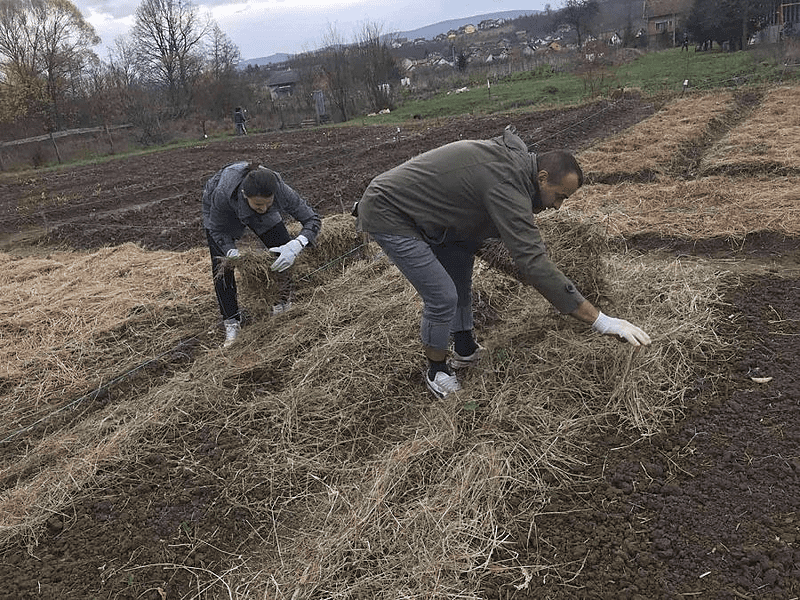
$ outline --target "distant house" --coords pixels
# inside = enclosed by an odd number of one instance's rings
[[[779,41],[787,37],[800,37],[800,2],[797,0],[774,0],[773,10],[768,13],[768,19],[765,27],[756,35],[756,41],[774,43]]]
[[[296,85],[299,80],[299,75],[290,69],[288,70],[279,72],[272,75],[266,83],[268,89],[273,100],[293,96]]]
[[[492,29],[501,27],[505,20],[503,19],[487,19],[479,22],[478,27],[479,30],[484,31]]]
[[[667,42],[673,46],[678,44],[678,31],[683,29],[685,20],[692,8],[693,0],[644,0],[644,17],[649,42],[656,46]]]

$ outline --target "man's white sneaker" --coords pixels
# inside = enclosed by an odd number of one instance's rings
[[[467,356],[463,356],[454,351],[452,353],[449,359],[448,364],[451,368],[455,369],[472,366],[476,364],[481,359],[485,352],[485,348],[479,344],[475,351],[471,354]]]
[[[225,340],[222,347],[226,348],[232,345],[235,341],[240,331],[241,327],[239,321],[235,319],[227,319],[223,321],[225,329]]]
[[[438,397],[443,398],[452,392],[457,392],[462,389],[455,375],[450,375],[443,371],[438,371],[432,380],[427,371],[425,375],[426,382],[428,389]]]

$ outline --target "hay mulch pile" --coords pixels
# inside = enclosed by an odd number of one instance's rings
[[[3,291],[0,313],[4,326],[0,358],[0,381],[10,400],[5,403],[3,419],[11,419],[18,409],[26,412],[34,408],[47,406],[98,382],[97,366],[102,365],[122,370],[134,361],[172,347],[182,338],[204,328],[203,318],[191,323],[200,298],[207,300],[206,278],[210,276],[210,262],[205,253],[198,250],[183,253],[146,251],[132,243],[88,253],[54,252],[42,258],[23,258],[0,253],[0,287]],[[124,337],[126,349],[111,351],[114,335]]]
[[[607,273],[605,257],[618,243],[610,238],[600,220],[593,220],[589,217],[577,215],[566,209],[557,211],[549,210],[537,215],[536,223],[548,248],[548,254],[572,280],[585,297],[594,303],[600,300],[607,291]],[[477,255],[492,267],[520,280],[520,274],[504,244],[498,239],[491,239],[486,241]]]
[[[682,149],[700,143],[717,121],[726,119],[727,115],[735,109],[734,95],[728,91],[675,99],[652,117],[641,122],[618,135],[598,143],[581,153],[580,161],[588,181],[615,181],[621,178],[647,180],[670,170],[674,162],[681,159]]]
[[[711,176],[689,181],[661,181],[645,184],[590,185],[581,189],[565,203],[570,209],[595,218],[604,224],[610,236],[627,236],[644,233],[686,238],[716,237],[741,238],[750,233],[764,230],[795,236],[800,232],[800,177],[739,177]]]
[[[312,283],[316,285],[340,274],[354,261],[375,252],[367,242],[367,238],[355,230],[353,217],[345,214],[326,216],[324,225],[313,247],[304,250],[291,269],[279,274],[270,269],[277,255],[266,251],[261,242],[251,235],[238,244],[244,251],[235,263],[238,284],[242,287],[247,295],[248,309],[267,310],[281,299],[287,287],[295,289]],[[301,228],[297,222],[291,221],[288,226],[291,235],[297,235]]]
[[[196,330],[214,329],[216,319],[205,253],[146,253],[130,245],[89,254],[58,254],[21,277],[31,295],[41,277],[62,292],[45,298],[51,323],[75,323],[70,356],[41,326],[29,348],[10,358],[9,383],[22,399],[32,397],[21,381],[45,375],[36,365],[45,363],[55,374],[39,393],[49,409],[40,425],[6,441],[0,473],[6,489],[0,496],[3,541],[23,540],[32,548],[47,523],[69,521],[69,506],[98,486],[111,485],[119,472],[133,472],[153,452],[170,453],[168,440],[212,430],[227,443],[224,463],[211,462],[203,448],[184,447],[186,464],[225,480],[225,493],[215,501],[245,516],[252,528],[247,545],[230,554],[209,551],[200,571],[189,570],[179,551],[172,551],[168,563],[186,575],[172,579],[174,589],[199,584],[222,596],[235,588],[290,597],[341,595],[368,598],[379,594],[454,595],[477,591],[488,572],[514,582],[524,580],[527,567],[501,556],[516,515],[546,505],[549,487],[569,481],[585,461],[586,441],[600,430],[624,426],[651,433],[679,416],[695,357],[715,355],[720,346],[709,325],[715,314],[717,273],[678,264],[648,264],[604,251],[598,276],[595,262],[576,260],[576,250],[607,247],[593,222],[568,214],[542,217],[542,230],[551,252],[572,278],[605,290],[606,308],[660,334],[654,350],[638,353],[556,313],[537,293],[483,260],[476,263],[476,309],[493,326],[477,333],[490,352],[479,367],[465,375],[466,391],[443,402],[433,402],[424,389],[418,327],[421,306],[413,289],[382,254],[344,226],[351,218],[327,217],[318,247],[299,263],[294,308],[273,319],[257,309],[234,348],[220,350],[218,332],[199,338],[188,359],[117,396],[91,397],[91,409],[66,419],[54,406],[58,384],[72,390],[62,401],[115,376]],[[136,348],[101,332],[133,330],[141,313],[150,315],[150,336],[165,313],[174,316],[169,340]],[[78,307],[66,291],[74,279],[101,281],[104,293]],[[212,525],[203,521],[203,504],[182,518],[197,538],[216,548]],[[250,307],[266,300],[252,281],[241,288],[242,302]],[[3,431],[12,433],[31,420],[13,410],[4,416]],[[130,576],[122,565],[112,565],[108,578]],[[157,568],[139,564],[137,578]],[[33,307],[26,323],[35,324]]]
[[[751,174],[755,173],[798,174],[800,169],[800,88],[796,85],[786,85],[769,90],[760,106],[744,121],[729,131],[725,137],[718,142],[704,158],[701,164],[702,174],[737,173]]]

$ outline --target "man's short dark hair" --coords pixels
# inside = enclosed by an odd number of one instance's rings
[[[583,185],[584,181],[584,174],[576,158],[572,153],[562,150],[554,150],[537,155],[537,168],[539,171],[544,170],[548,172],[549,180],[552,183],[560,183],[569,173],[575,173],[578,177],[579,187]]]

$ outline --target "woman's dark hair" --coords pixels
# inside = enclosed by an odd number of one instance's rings
[[[547,152],[537,156],[537,168],[540,172],[542,170],[548,171],[549,181],[553,183],[560,183],[569,173],[575,173],[578,177],[579,187],[583,185],[584,181],[584,174],[576,158],[569,152],[562,150],[556,150]]]
[[[250,163],[247,168],[247,173],[241,185],[242,191],[246,197],[258,196],[261,197],[268,197],[273,195],[277,189],[278,185],[278,179],[276,174],[271,170],[256,163]]]

